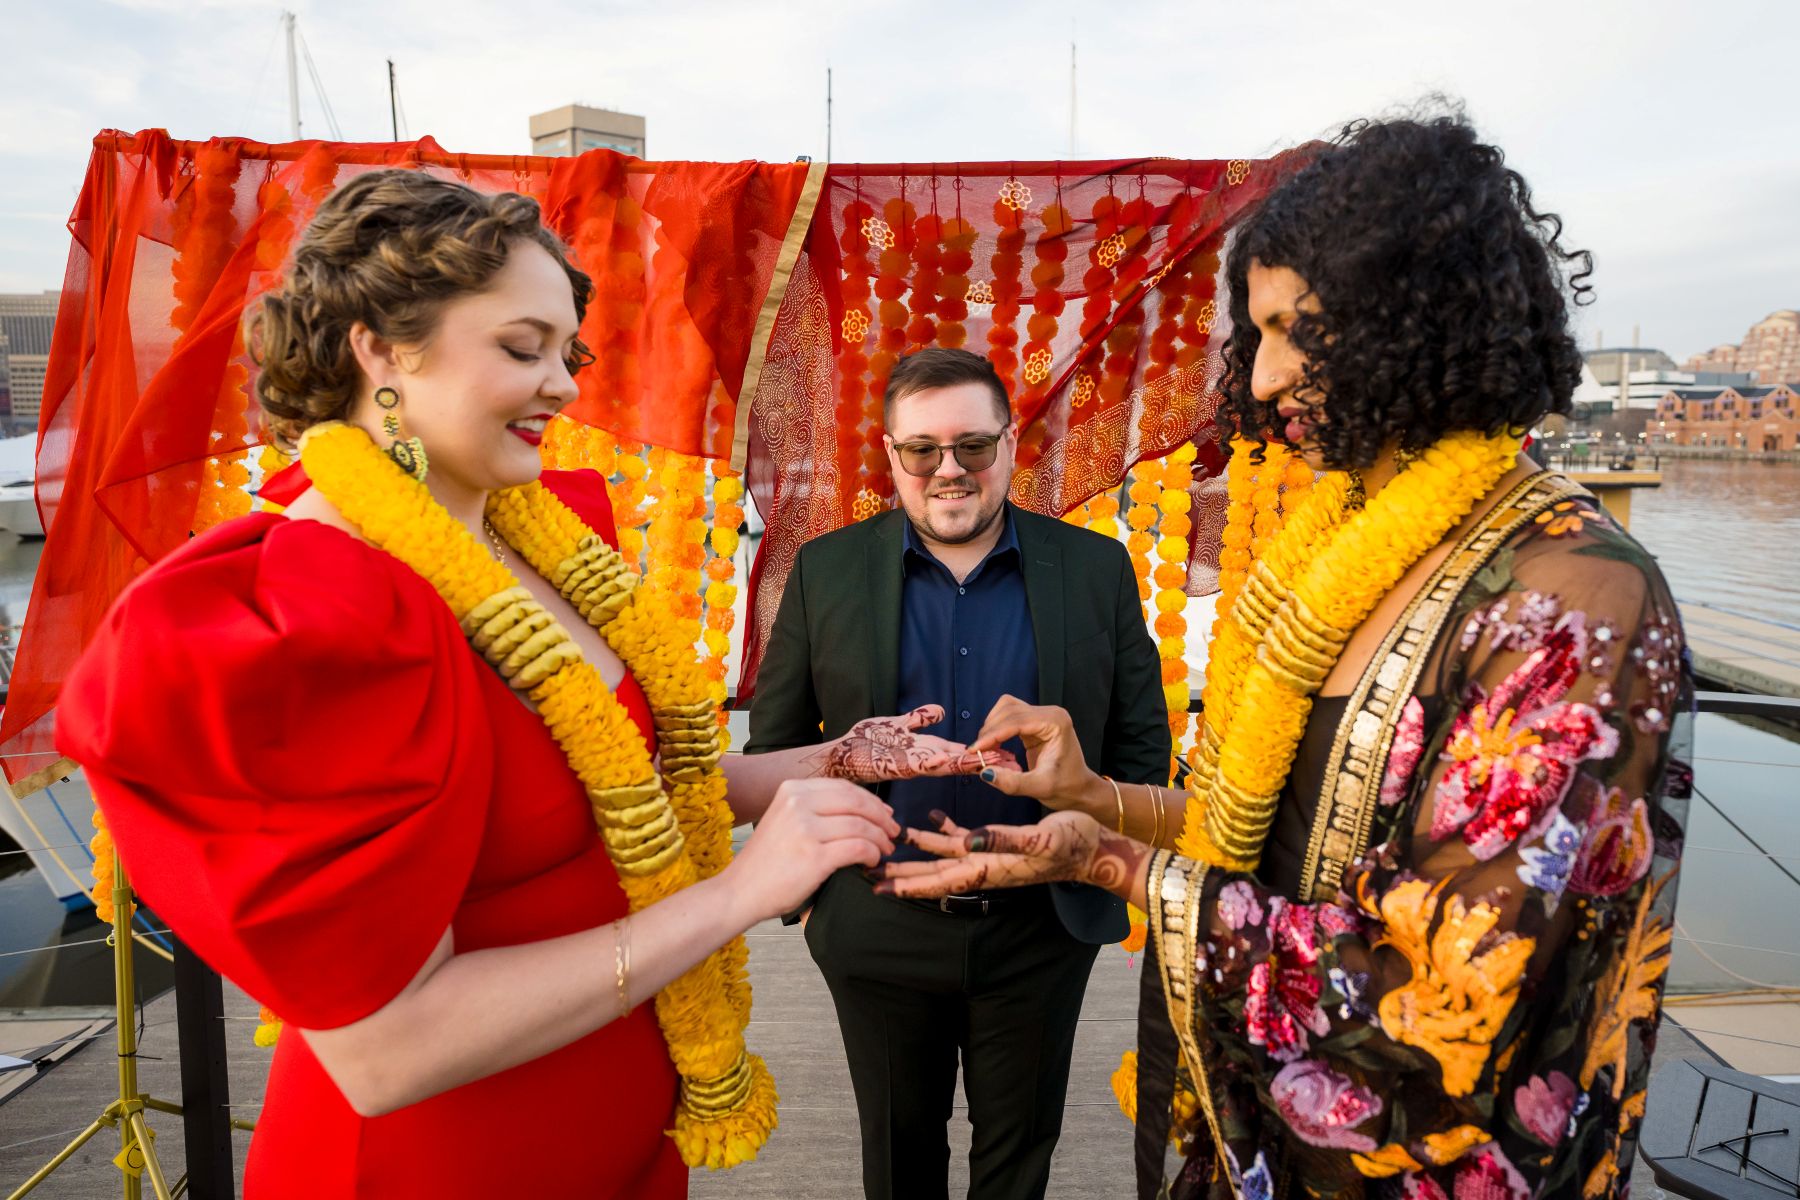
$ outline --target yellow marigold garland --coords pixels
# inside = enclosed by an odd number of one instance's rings
[[[1191,530],[1191,465],[1196,455],[1195,447],[1187,442],[1162,460],[1158,492],[1154,501],[1159,514],[1156,554],[1159,560],[1153,571],[1156,634],[1159,656],[1163,665],[1162,679],[1173,744],[1179,746],[1187,732],[1189,695],[1185,613],[1187,604],[1188,536]]]
[[[1255,868],[1315,694],[1352,633],[1413,564],[1463,519],[1513,465],[1519,445],[1517,437],[1452,433],[1419,457],[1358,512],[1347,511],[1348,476],[1332,471],[1288,520],[1252,526],[1253,549],[1261,532],[1262,549],[1210,648],[1197,765],[1178,849],[1188,856],[1236,871]],[[1272,492],[1286,477],[1265,462],[1254,493]],[[1275,507],[1264,495],[1252,494],[1258,517]]]
[[[337,422],[309,429],[300,449],[313,485],[370,541],[402,561],[435,586],[479,652],[532,701],[588,792],[602,836],[634,912],[720,870],[729,861],[731,817],[725,805],[716,712],[695,656],[667,597],[638,583],[627,563],[538,482],[492,495],[487,516],[506,542],[559,590],[612,647],[644,688],[658,730],[663,778],[624,708],[565,632],[501,564],[417,482],[396,468],[360,429]],[[682,1082],[672,1138],[689,1166],[728,1167],[753,1158],[776,1124],[774,1083],[763,1061],[744,1048],[749,1001],[744,942],[738,937],[662,990],[655,999],[658,1018]]]
[[[1462,433],[1447,437],[1394,479],[1360,513],[1348,513],[1351,477],[1331,471],[1316,483],[1304,461],[1280,444],[1267,445],[1261,465],[1252,461],[1253,444],[1236,441],[1227,469],[1227,522],[1222,545],[1219,605],[1209,649],[1198,734],[1190,754],[1189,798],[1177,852],[1232,870],[1254,869],[1272,820],[1276,797],[1288,774],[1316,691],[1354,630],[1415,562],[1460,522],[1514,464],[1519,440]],[[1137,1054],[1127,1051],[1111,1081],[1122,1111],[1135,1122]],[[1193,1121],[1198,1098],[1178,1085],[1172,1137]],[[1212,831],[1224,830],[1234,854],[1220,849]]]

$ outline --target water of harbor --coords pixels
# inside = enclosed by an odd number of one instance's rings
[[[1800,836],[1795,835],[1791,799],[1800,789],[1800,734],[1725,717],[1707,715],[1698,722],[1696,744],[1698,793],[1693,801],[1678,911],[1681,922],[1670,981],[1676,991],[1711,991],[1760,986],[1800,987],[1800,923],[1790,917],[1800,902]],[[1631,531],[1657,556],[1678,598],[1800,625],[1800,503],[1800,464],[1664,459],[1662,488],[1635,492]],[[11,843],[0,833],[0,1007],[110,1003],[110,957],[91,911],[67,912]],[[23,617],[42,542],[20,542],[0,532],[0,636],[9,644]],[[166,966],[140,953],[148,991],[167,985]]]
[[[1731,609],[1767,619],[1800,625],[1800,490],[1800,463],[1662,458],[1658,463],[1664,480],[1660,488],[1638,490],[1633,494],[1631,532],[1656,556],[1677,598]]]

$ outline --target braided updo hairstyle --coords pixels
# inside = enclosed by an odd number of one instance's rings
[[[385,341],[403,346],[428,342],[447,302],[488,288],[515,243],[530,242],[543,247],[567,272],[578,322],[595,293],[590,277],[572,263],[562,242],[543,226],[537,201],[514,193],[489,194],[415,170],[386,168],[361,174],[328,196],[301,237],[282,285],[263,296],[247,321],[251,355],[261,368],[256,386],[267,429],[279,443],[292,446],[309,426],[347,417],[363,379],[350,344],[350,329],[359,320]],[[571,372],[593,360],[588,348],[576,339],[567,362]]]

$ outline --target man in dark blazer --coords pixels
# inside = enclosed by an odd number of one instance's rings
[[[1014,507],[1007,499],[1018,441],[1005,388],[987,359],[963,350],[932,348],[901,359],[891,374],[885,397],[886,444],[900,507],[807,543],[791,572],[758,677],[746,753],[769,751],[834,739],[864,719],[941,704],[945,719],[924,732],[972,743],[994,701],[1006,694],[1069,711],[1086,760],[1119,782],[1166,782],[1171,749],[1157,653],[1146,628],[1128,555],[1118,541]],[[843,871],[829,879],[814,899],[805,937],[834,999],[858,1103],[866,1196],[910,1200],[947,1196],[948,1140],[959,1056],[972,1126],[969,1197],[975,1200],[1043,1196],[1061,1121],[1081,1000],[1099,945],[1123,938],[1128,926],[1122,902],[1094,888],[1065,884],[922,901],[877,897],[861,872]],[[1006,795],[973,777],[906,780],[881,787],[902,826],[931,827],[937,811],[964,825],[1035,822],[1044,811],[1031,799]],[[895,858],[922,856],[904,845]]]

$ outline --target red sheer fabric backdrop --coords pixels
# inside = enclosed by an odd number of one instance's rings
[[[717,459],[747,452],[746,480],[767,526],[752,582],[740,691],[747,695],[792,559],[803,541],[884,508],[892,494],[879,428],[882,388],[899,355],[927,345],[962,346],[991,355],[1013,393],[1023,435],[1014,499],[1039,512],[1059,514],[1120,483],[1133,463],[1197,442],[1191,591],[1212,588],[1223,508],[1210,425],[1225,311],[1216,290],[1227,232],[1299,159],[831,166],[814,208],[807,164],[647,163],[599,150],[572,159],[448,154],[429,139],[407,144],[180,142],[154,130],[100,135],[70,225],[73,239],[39,422],[38,499],[47,535],[0,729],[8,776],[21,789],[60,769],[50,726],[61,681],[112,600],[148,564],[216,520],[242,509],[248,449],[260,443],[241,322],[247,303],[276,282],[296,235],[332,188],[362,170],[400,165],[534,197],[598,286],[582,335],[597,354],[570,415],[627,440]]]
[[[150,131],[99,135],[70,225],[73,240],[44,392],[38,455],[38,498],[47,535],[0,729],[10,780],[57,768],[50,720],[62,679],[111,602],[135,575],[233,504],[248,475],[244,451],[260,442],[241,321],[246,303],[276,282],[293,241],[327,193],[358,172],[392,165],[428,170],[485,190],[532,194],[599,287],[582,333],[598,360],[579,376],[581,395],[570,415],[636,440],[712,457],[728,456],[737,422],[736,398],[753,354],[754,330],[806,181],[806,164],[649,163],[598,150],[574,159],[447,154],[429,139],[407,144],[260,143],[237,139],[184,142]]]
[[[1013,500],[1034,511],[1058,516],[1121,481],[1131,466],[1193,440],[1199,445],[1191,575],[1197,592],[1214,588],[1224,503],[1201,486],[1223,467],[1210,427],[1226,317],[1218,289],[1223,242],[1231,227],[1299,161],[1290,154],[1274,160],[862,165],[831,165],[800,260],[784,295],[749,413],[748,486],[767,525],[752,584],[740,695],[752,691],[758,662],[797,551],[806,540],[887,507],[894,492],[882,443],[881,399],[897,357],[925,346],[962,347],[990,355],[1011,392],[1022,435]]]

